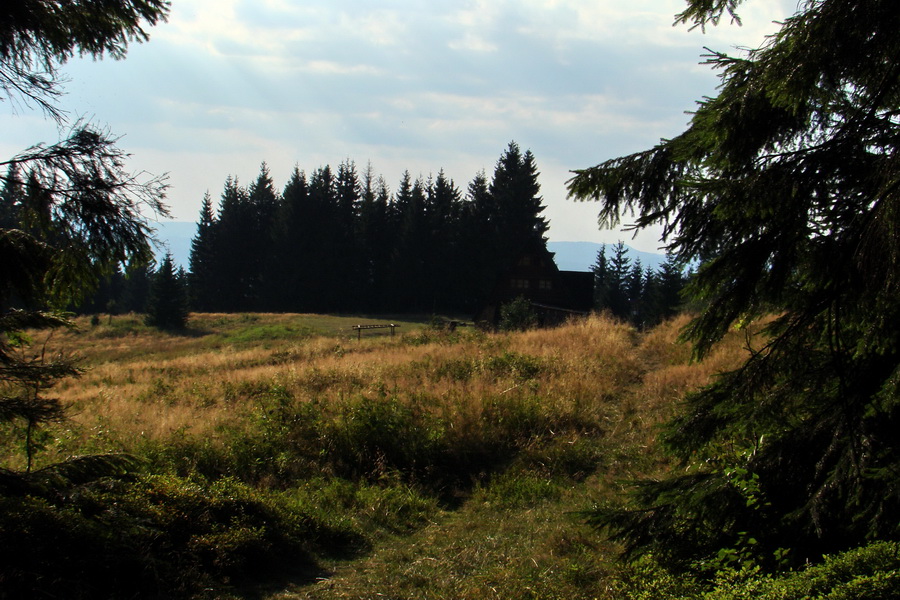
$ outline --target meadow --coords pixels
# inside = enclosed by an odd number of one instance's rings
[[[320,598],[664,598],[687,585],[647,566],[621,564],[617,547],[585,523],[584,515],[596,506],[619,501],[625,481],[657,475],[672,467],[655,445],[656,428],[678,410],[679,398],[745,358],[749,333],[733,331],[703,363],[690,362],[690,348],[676,341],[684,316],[644,333],[600,315],[550,329],[488,334],[472,328],[449,329],[429,319],[385,320],[298,314],[193,314],[187,331],[169,334],[146,328],[138,314],[78,320],[76,329],[33,341],[38,349],[78,357],[83,376],[61,382],[51,392],[67,406],[69,418],[41,431],[37,467],[84,454],[124,454],[134,458],[128,472],[41,496],[2,497],[0,533],[24,540],[17,548],[2,550],[7,590],[27,589],[40,598],[65,590],[67,597]],[[23,469],[21,432],[7,426],[0,434],[3,467]],[[385,329],[356,334],[354,323],[399,323],[395,337]],[[645,586],[649,580],[666,583],[655,591]]]

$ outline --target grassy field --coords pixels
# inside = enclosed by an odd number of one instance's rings
[[[194,314],[185,333],[171,334],[146,329],[138,315],[78,321],[77,330],[53,335],[45,349],[79,357],[84,376],[63,382],[52,391],[68,408],[69,419],[44,431],[38,460],[43,466],[83,453],[128,453],[140,461],[131,477],[83,486],[65,500],[42,498],[38,504],[8,500],[2,508],[8,532],[14,519],[32,523],[30,533],[47,523],[67,524],[52,544],[35,537],[34,556],[50,554],[39,580],[49,594],[61,585],[83,597],[136,594],[160,597],[273,598],[624,598],[628,570],[616,561],[616,548],[584,524],[581,513],[618,496],[625,480],[657,474],[669,467],[654,448],[655,428],[676,410],[679,397],[744,358],[744,335],[733,335],[702,363],[689,363],[689,348],[675,342],[683,317],[644,334],[598,315],[551,330],[491,334],[464,327],[452,332],[422,321],[282,314]],[[0,434],[3,467],[22,469],[21,432],[7,426]],[[50,563],[75,547],[91,555],[93,584],[80,583],[74,570],[88,568],[75,561],[70,571]],[[399,323],[396,337],[386,329],[356,335],[354,323]],[[24,567],[11,580],[27,585],[33,573]]]

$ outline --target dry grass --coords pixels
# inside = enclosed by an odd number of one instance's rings
[[[80,378],[61,381],[53,392],[68,408],[75,429],[82,429],[85,439],[94,434],[99,422],[105,431],[115,431],[123,441],[140,437],[160,440],[177,431],[204,436],[243,419],[256,391],[277,381],[301,397],[344,395],[376,384],[380,374],[395,365],[410,362],[417,353],[384,335],[369,334],[359,343],[350,327],[361,319],[307,315],[240,315],[196,314],[191,317],[190,328],[185,334],[168,334],[143,327],[139,315],[116,316],[112,322],[92,327],[86,318],[78,319],[76,331],[54,334],[47,345],[55,351],[78,357],[86,372]],[[407,331],[423,327],[419,324],[406,322]],[[35,334],[35,339],[43,343],[42,334]]]
[[[461,330],[454,334],[429,330],[422,323],[404,322],[399,335],[367,335],[358,341],[350,326],[361,319],[298,315],[193,315],[186,335],[163,334],[144,328],[137,317],[117,317],[112,325],[81,322],[80,331],[54,336],[53,347],[80,355],[88,369],[82,378],[62,382],[54,391],[71,410],[71,421],[59,430],[60,442],[45,453],[47,461],[81,451],[128,449],[140,440],[205,439],[224,444],[253,417],[275,388],[298,404],[309,403],[339,411],[357,399],[389,398],[442,422],[446,441],[473,439],[491,415],[526,418],[519,453],[506,472],[514,479],[521,472],[527,479],[503,483],[520,492],[544,481],[554,494],[518,505],[497,506],[490,491],[494,475],[459,509],[445,513],[413,536],[384,536],[375,551],[361,560],[331,563],[335,575],[315,586],[302,586],[273,592],[272,598],[348,598],[384,596],[401,598],[604,597],[605,563],[615,552],[570,514],[619,492],[620,479],[657,473],[668,467],[653,448],[657,426],[673,415],[683,394],[709,382],[716,372],[736,366],[746,355],[742,334],[730,335],[703,363],[690,363],[690,349],[677,342],[678,331],[688,322],[683,316],[644,334],[599,315],[554,329],[505,334]],[[574,477],[575,467],[559,468],[553,461],[594,460],[596,473],[583,477]],[[7,442],[4,462],[15,467],[19,452]],[[540,436],[528,433],[536,420],[540,426]]]
[[[49,347],[80,357],[87,371],[81,378],[62,381],[53,391],[70,409],[68,452],[81,444],[97,449],[97,428],[107,432],[104,440],[164,439],[174,433],[213,436],[225,426],[242,422],[261,391],[277,384],[300,401],[338,402],[354,396],[388,395],[431,411],[463,430],[477,425],[487,399],[537,397],[552,412],[600,422],[611,434],[640,430],[649,444],[656,423],[666,419],[683,393],[707,383],[715,372],[736,364],[744,355],[738,338],[722,345],[702,364],[690,364],[688,347],[676,342],[677,332],[687,321],[682,317],[640,336],[630,327],[596,315],[555,329],[506,334],[484,334],[466,329],[452,338],[445,334],[424,335],[423,325],[407,322],[398,337],[368,334],[358,342],[350,326],[361,319],[307,315],[242,315],[194,314],[186,335],[166,334],[145,328],[136,315],[121,316],[93,328],[84,318],[76,331],[54,335]]]
[[[546,366],[528,390],[543,396],[582,401],[597,391],[597,374],[621,359],[623,339],[629,335],[621,326],[602,327],[597,323],[572,326],[570,336],[563,330],[551,332],[543,342],[539,335],[503,336],[468,335],[450,345],[441,336],[433,341],[410,343],[416,332],[409,332],[395,338],[368,335],[358,342],[349,331],[333,326],[331,336],[308,334],[294,338],[287,327],[305,331],[315,330],[295,315],[256,315],[243,317],[249,325],[264,324],[261,334],[232,333],[232,337],[253,339],[250,343],[228,342],[228,323],[223,315],[195,315],[191,322],[193,334],[171,335],[140,328],[136,317],[119,317],[118,329],[103,325],[93,328],[81,321],[78,331],[55,336],[51,343],[63,352],[80,356],[87,370],[81,378],[60,382],[55,393],[70,408],[73,421],[89,433],[99,420],[126,440],[138,436],[161,439],[178,430],[199,435],[210,435],[225,424],[240,420],[258,390],[276,382],[298,399],[335,400],[358,394],[390,393],[406,400],[428,398],[433,409],[444,414],[470,412],[479,399],[514,392],[527,382],[513,371],[493,368],[485,361],[506,351],[538,357]],[[615,376],[623,381],[633,377],[634,365],[623,365],[628,373]],[[464,373],[455,375],[441,368],[456,363]],[[280,332],[283,336],[259,337],[267,332]],[[584,357],[578,348],[595,347]],[[613,388],[601,393],[614,394]]]

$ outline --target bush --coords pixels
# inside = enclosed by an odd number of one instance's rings
[[[893,542],[877,542],[870,545],[854,549],[832,556],[826,557],[823,563],[810,566],[803,570],[782,576],[761,574],[757,568],[736,572],[725,572],[717,579],[715,589],[703,600],[739,600],[748,597],[748,590],[752,589],[752,597],[761,600],[777,600],[799,598],[812,598],[824,600],[887,600],[900,597],[900,545]]]
[[[339,473],[345,476],[378,479],[391,473],[398,473],[408,481],[427,480],[434,472],[434,468],[444,453],[443,427],[437,419],[423,411],[419,411],[391,397],[370,398],[361,397],[342,408],[340,416],[326,425],[323,432],[326,456]]]
[[[187,597],[204,588],[223,589],[234,583],[254,579],[290,565],[316,567],[311,551],[323,539],[352,545],[361,537],[348,528],[335,528],[335,524],[316,519],[314,514],[297,514],[296,507],[283,502],[278,495],[258,491],[227,477],[211,484],[202,479],[171,476],[148,476],[132,482],[108,480],[74,489],[64,498],[0,497],[0,538],[18,542],[0,546],[2,597],[54,597],[77,598],[118,597]]]
[[[534,328],[538,325],[538,316],[530,301],[521,296],[513,300],[500,306],[500,329],[504,331],[523,331]]]
[[[721,570],[707,586],[684,574],[674,574],[660,565],[651,557],[645,557],[626,568],[617,586],[617,596],[637,600],[667,600],[671,599],[694,600],[790,600],[800,599],[821,600],[889,600],[900,597],[900,544],[893,542],[877,542],[868,546],[857,548],[828,557],[821,563],[808,566],[804,569],[784,574],[765,573],[756,566],[735,570]]]

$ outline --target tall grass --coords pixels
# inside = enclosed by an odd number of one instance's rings
[[[48,433],[41,458],[44,464],[85,452],[126,452],[142,458],[146,469],[134,479],[84,494],[73,504],[56,499],[18,509],[57,523],[74,509],[82,536],[98,519],[127,528],[149,522],[146,532],[123,537],[128,556],[145,557],[161,574],[170,560],[188,561],[192,574],[166,593],[195,595],[206,586],[229,594],[257,568],[255,561],[282,551],[303,556],[310,574],[331,556],[352,556],[432,522],[438,515],[465,514],[480,532],[515,513],[522,522],[510,527],[510,543],[521,544],[529,529],[546,529],[547,537],[533,547],[503,551],[554,572],[490,565],[487,546],[467,550],[480,557],[467,567],[462,562],[448,568],[477,571],[487,578],[481,586],[453,578],[431,589],[431,595],[489,597],[484,590],[506,586],[517,595],[545,583],[562,594],[598,594],[599,570],[590,564],[612,550],[594,544],[588,531],[558,519],[540,523],[535,514],[573,511],[617,491],[617,480],[667,468],[654,449],[655,427],[673,413],[682,394],[709,381],[716,371],[737,364],[745,352],[739,335],[726,341],[705,363],[689,363],[689,350],[675,340],[683,318],[644,334],[599,315],[557,328],[495,335],[464,328],[449,332],[406,320],[398,336],[370,335],[358,340],[350,327],[361,319],[297,315],[193,315],[186,335],[163,334],[144,328],[138,317],[120,316],[92,328],[85,319],[78,330],[53,339],[60,351],[81,355],[86,375],[62,382],[55,391],[69,409],[70,419]],[[22,465],[14,430],[0,431],[0,464],[13,469]],[[434,571],[426,563],[409,573],[411,586]],[[214,508],[227,497],[244,499],[239,511]],[[464,529],[450,527],[459,544],[476,543]],[[184,513],[205,515],[188,525],[172,525]],[[114,521],[109,503],[122,507]],[[173,538],[162,530],[183,531]]]

